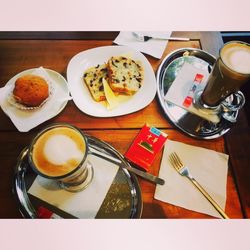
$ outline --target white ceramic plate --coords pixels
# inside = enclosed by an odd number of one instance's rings
[[[7,82],[4,88],[1,89],[0,94],[0,104],[2,109],[9,117],[13,123],[20,132],[26,132],[57,115],[63,110],[67,103],[71,99],[68,88],[67,82],[63,76],[57,72],[49,69],[42,68],[43,71],[45,71],[44,74],[47,74],[53,86],[53,92],[52,96],[47,100],[43,106],[37,109],[31,110],[21,110],[14,106],[10,104],[8,100],[8,96],[10,92],[14,88],[14,84],[17,78],[27,74],[35,74],[33,73],[40,68],[34,68],[23,71],[16,75]]]
[[[111,117],[125,115],[139,110],[151,103],[155,96],[156,92],[156,80],[154,72],[149,62],[143,54],[131,48],[124,46],[105,46],[84,51],[74,56],[70,61],[67,68],[67,78],[70,91],[74,102],[81,111],[89,115],[97,117]],[[131,97],[124,100],[113,110],[108,110],[105,105],[105,102],[98,102],[94,101],[87,87],[83,81],[83,75],[86,69],[90,67],[105,63],[112,56],[122,55],[123,54],[130,55],[133,59],[141,61],[144,68],[144,81],[143,85],[137,93]]]

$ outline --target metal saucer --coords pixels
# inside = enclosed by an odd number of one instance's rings
[[[219,123],[215,124],[189,112],[182,108],[178,106],[164,100],[164,97],[168,91],[183,65],[186,62],[196,67],[206,71],[211,72],[212,67],[216,60],[212,55],[206,52],[199,49],[189,48],[183,48],[174,51],[170,54],[164,58],[157,71],[157,93],[160,104],[165,114],[170,121],[174,125],[186,134],[193,137],[201,139],[212,139],[217,138],[223,135],[229,131],[232,124],[226,120],[222,117]]]
[[[104,152],[120,160],[122,163],[97,214],[95,218],[141,218],[143,204],[142,200],[140,187],[137,178],[121,166],[129,164],[121,154],[108,144],[94,137],[88,135],[87,137],[89,145],[99,149]],[[41,207],[48,210],[60,218],[75,218],[74,216],[63,211],[47,203],[28,193],[28,190],[37,176],[37,175],[28,164],[27,157],[28,150],[26,147],[20,154],[16,165],[14,179],[13,192],[17,200],[19,207],[19,209],[23,217],[28,218],[39,218],[39,210]]]

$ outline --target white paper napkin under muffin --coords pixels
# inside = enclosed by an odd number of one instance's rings
[[[58,187],[58,186],[54,180],[49,180],[39,176],[37,177],[28,191],[29,193],[54,206],[78,218],[95,218],[96,215],[116,175],[119,168],[118,166],[93,155],[89,155],[89,159],[93,167],[94,171],[94,176],[92,181],[89,186],[85,189],[79,192],[75,193],[67,191]]]
[[[161,58],[166,47],[168,42],[168,40],[163,40],[151,39],[145,42],[139,41],[136,39],[132,32],[126,31],[121,31],[114,41],[115,44],[128,46],[135,49],[139,51],[147,54],[159,59]],[[168,38],[170,37],[172,32],[167,31],[165,32],[142,32],[140,31],[139,33],[146,36]]]
[[[9,117],[17,129],[21,132],[27,132],[38,125],[55,116],[66,101],[72,99],[66,85],[66,87],[56,81],[52,79],[45,69],[42,67],[34,69],[31,73],[42,77],[50,82],[53,88],[52,96],[45,103],[42,107],[32,110],[21,110],[9,103],[8,99],[9,93],[13,90],[15,81],[15,77],[2,88],[0,88],[0,105],[2,109]]]
[[[195,146],[188,145],[183,143],[170,140],[168,140],[165,144],[164,150],[159,173],[159,177],[165,179],[165,183],[163,186],[157,185],[154,198],[178,206],[191,210],[210,215],[216,217],[221,218],[220,214],[215,209],[196,187],[192,183],[189,179],[180,175],[169,162],[169,154],[172,152],[176,152],[179,156],[184,164],[189,168],[191,174],[220,206],[225,210],[226,198],[226,190],[228,166],[228,155],[211,150]]]
[[[203,90],[206,85],[209,74],[207,71],[203,70],[192,65],[186,62],[185,62],[179,72],[165,96],[164,98],[165,100],[170,102],[185,109],[190,112],[195,114],[201,117],[214,123],[218,123],[220,121],[220,117],[219,116],[215,114],[211,114],[209,111],[197,108],[192,104],[188,107],[183,106],[183,102],[188,95],[189,91],[192,87],[194,79],[197,73],[198,74],[202,74],[204,77],[200,85],[199,83],[196,91]]]

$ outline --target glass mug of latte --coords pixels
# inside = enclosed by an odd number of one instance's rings
[[[32,141],[28,152],[29,163],[35,172],[39,175],[49,179],[58,180],[61,187],[69,191],[75,192],[80,191],[87,187],[91,181],[93,176],[93,170],[88,158],[88,152],[89,150],[86,136],[77,128],[68,124],[60,123],[62,124],[57,123],[47,127],[39,133],[37,135]]]
[[[244,105],[244,95],[239,91],[240,87],[250,79],[250,44],[238,41],[227,42],[220,50],[219,56],[208,79],[205,89],[201,95],[200,100],[204,107],[211,108],[220,106],[220,104],[227,107],[232,111],[239,109]],[[234,95],[237,100],[237,106],[228,105],[225,101],[230,95]]]

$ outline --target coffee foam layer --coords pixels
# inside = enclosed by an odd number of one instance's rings
[[[77,144],[69,137],[65,135],[53,135],[47,140],[44,146],[44,154],[48,161],[56,165],[63,165],[70,161],[72,161],[80,163],[83,157],[83,152],[81,152],[77,146]]]
[[[230,68],[235,71],[239,73],[248,74],[250,74],[250,47],[244,45],[236,44],[231,44],[223,48],[221,55],[223,62]]]

